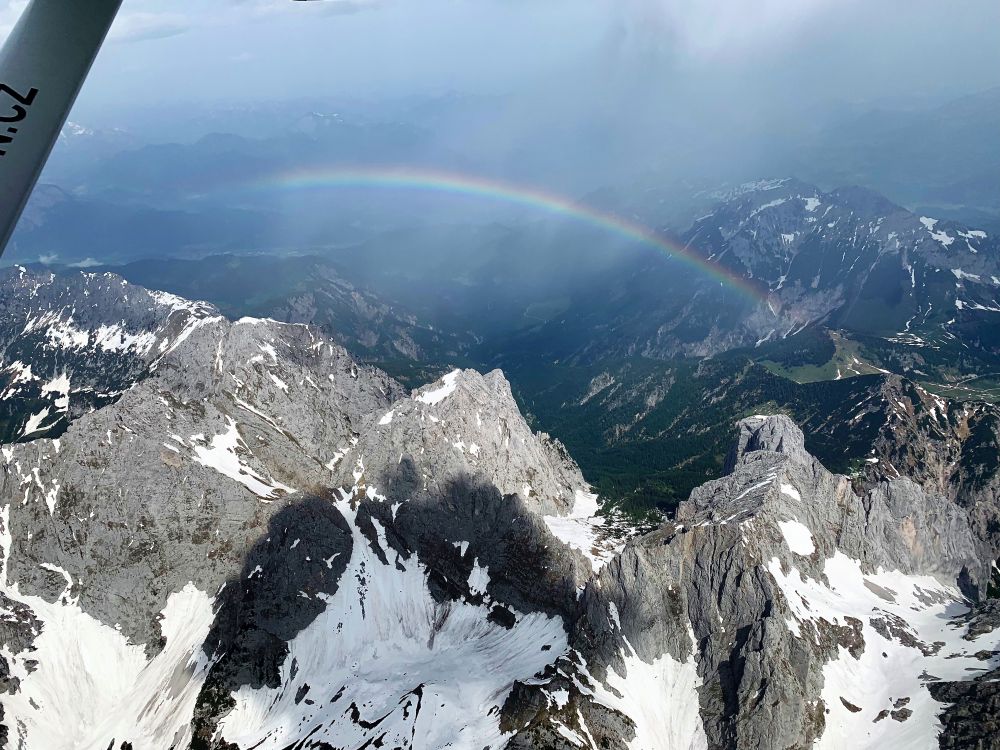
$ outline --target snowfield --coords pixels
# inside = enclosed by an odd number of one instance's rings
[[[172,595],[162,614],[161,629],[166,642],[163,650],[150,660],[142,646],[130,644],[122,634],[83,612],[76,604],[63,599],[53,604],[38,597],[20,595],[16,586],[2,588],[14,600],[30,606],[43,625],[34,649],[21,654],[3,653],[13,676],[20,680],[20,691],[4,697],[5,723],[20,728],[27,749],[74,750],[106,750],[109,737],[127,737],[135,747],[166,748],[190,741],[190,722],[195,703],[210,664],[201,647],[214,617],[211,598],[191,585]]]
[[[350,504],[346,500],[337,506],[351,524],[354,536],[353,554],[338,591],[326,600],[326,610],[289,644],[289,653],[281,669],[282,686],[276,690],[243,688],[236,695],[236,708],[223,720],[218,734],[246,749],[280,750],[305,736],[342,747],[361,747],[378,740],[380,745],[422,748],[502,746],[504,738],[498,726],[498,713],[515,679],[528,679],[567,648],[567,637],[561,620],[538,614],[520,615],[510,631],[488,620],[489,606],[467,602],[437,603],[427,588],[425,568],[416,559],[401,560],[381,537],[380,546],[390,562],[384,565],[356,526]],[[489,572],[477,565],[469,583],[473,591],[484,591]]]
[[[963,638],[966,628],[958,619],[969,610],[959,591],[928,576],[909,576],[893,570],[864,575],[859,562],[839,552],[825,562],[825,575],[830,585],[803,576],[795,567],[784,573],[776,557],[767,566],[795,615],[789,626],[803,638],[800,623],[846,625],[848,617],[861,619],[865,648],[858,658],[841,646],[839,657],[825,664],[822,697],[827,709],[826,729],[815,747],[833,749],[846,747],[896,749],[938,748],[939,714],[945,706],[932,699],[924,684],[930,679],[953,680],[969,679],[974,673],[985,673],[991,666],[974,655],[984,647]],[[906,708],[904,721],[892,719],[891,712]],[[898,636],[905,633],[912,637],[915,645],[904,645]],[[887,632],[897,637],[885,638]]]

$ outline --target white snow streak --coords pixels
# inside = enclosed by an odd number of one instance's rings
[[[444,384],[439,387],[419,394],[414,399],[420,402],[431,405],[437,404],[445,399],[456,389],[458,378],[462,370],[456,369],[444,376],[441,382]]]

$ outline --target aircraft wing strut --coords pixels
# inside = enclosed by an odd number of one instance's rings
[[[0,254],[2,254],[83,83],[121,5],[123,0],[31,0],[0,51]]]
[[[0,52],[0,254],[4,249],[101,45],[123,0],[31,0]]]

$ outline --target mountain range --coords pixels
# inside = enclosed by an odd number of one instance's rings
[[[131,749],[580,748],[996,747],[1000,675],[1000,410],[996,407],[1000,252],[992,232],[918,214],[860,187],[825,191],[792,178],[722,190],[687,231],[659,235],[687,259],[577,225],[471,224],[390,232],[341,249],[286,257],[230,254],[77,269],[13,266],[0,273],[0,670],[3,747]]]
[[[882,394],[914,387],[955,404],[976,403],[978,439],[993,441],[999,366],[994,320],[999,305],[996,237],[987,231],[911,213],[872,192],[856,188],[827,192],[791,179],[761,181],[716,193],[714,207],[670,241],[743,282],[742,290],[648,247],[609,238],[585,227],[469,226],[402,232],[334,253],[279,258],[225,255],[190,261],[159,259],[108,268],[136,283],[215,303],[229,317],[249,315],[316,324],[360,359],[375,363],[413,387],[455,366],[504,370],[529,421],[563,439],[580,461],[586,477],[604,493],[633,505],[671,507],[722,469],[732,419],[766,409],[781,409],[802,424],[810,450],[839,472],[865,467],[876,433],[895,430],[889,421],[899,399]],[[853,430],[851,404],[868,403],[864,434]],[[963,426],[951,440],[953,454],[968,436]],[[935,403],[929,394],[912,403]]]
[[[842,185],[866,185],[915,213],[999,232],[994,133],[1000,125],[997,88],[939,101],[856,103],[776,123],[741,121],[735,142],[732,129],[697,128],[684,108],[661,113],[652,129],[620,115],[619,108],[598,104],[568,121],[510,96],[417,96],[394,102],[300,100],[281,102],[188,104],[184,123],[173,122],[167,105],[151,106],[137,117],[115,116],[66,125],[43,179],[46,190],[34,203],[33,220],[24,222],[6,256],[21,263],[56,257],[56,262],[123,262],[149,257],[198,257],[225,252],[282,252],[343,247],[393,231],[466,222],[511,221],[510,206],[486,200],[462,201],[417,190],[385,191],[315,185],[313,190],[289,191],[280,176],[304,173],[321,175],[341,169],[400,167],[455,173],[563,195],[655,227],[665,224],[679,233],[716,201],[719,183],[734,186],[763,174],[794,175],[827,191]],[[520,222],[545,216],[512,212]],[[95,247],[81,248],[80,237],[93,239]]]
[[[922,486],[906,476],[871,478],[866,488],[828,470],[806,451],[804,435],[786,416],[752,416],[730,426],[730,449],[719,477],[695,489],[670,518],[648,533],[630,529],[606,511],[559,440],[530,430],[502,373],[457,369],[411,392],[377,368],[359,364],[317,328],[250,317],[229,321],[210,305],[146,291],[110,274],[16,272],[4,279],[12,322],[4,352],[28,352],[64,380],[57,438],[22,432],[2,453],[2,618],[5,741],[12,746],[232,748],[443,747],[622,748],[844,746],[990,746],[1000,652],[1000,614],[988,594],[998,549],[974,517],[990,501]],[[87,361],[102,369],[121,391],[102,404],[89,400]],[[44,389],[29,387],[6,395],[30,413]],[[57,300],[66,300],[66,312],[26,325]]]

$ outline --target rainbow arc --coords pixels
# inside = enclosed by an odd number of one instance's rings
[[[742,277],[700,255],[689,247],[670,239],[648,227],[615,214],[537,188],[464,174],[409,167],[375,167],[341,168],[337,167],[280,172],[242,187],[246,189],[287,191],[350,188],[367,188],[426,191],[476,197],[530,208],[542,212],[577,220],[629,240],[656,248],[703,274],[757,301],[766,300],[766,294]]]

